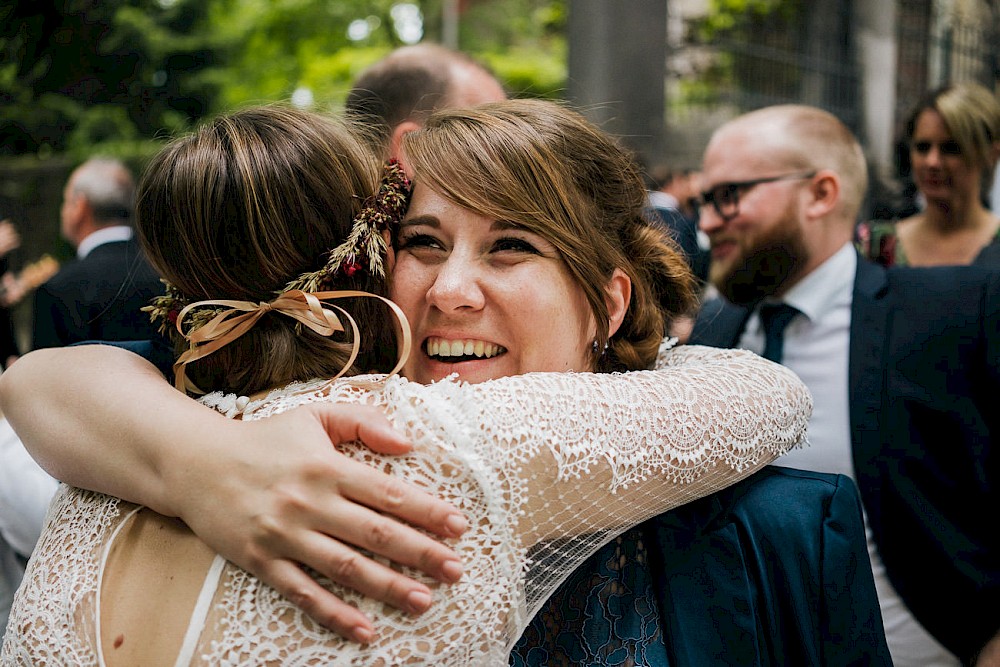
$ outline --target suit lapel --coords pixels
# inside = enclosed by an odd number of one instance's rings
[[[884,416],[890,414],[883,411],[885,356],[888,352],[887,339],[890,332],[891,308],[886,306],[889,295],[887,270],[859,257],[852,300],[849,351],[849,396],[851,435],[855,469],[862,489],[871,488],[868,484],[861,483],[863,478],[872,482],[877,474],[874,463],[880,451],[880,414]]]

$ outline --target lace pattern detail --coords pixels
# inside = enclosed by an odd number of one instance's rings
[[[544,600],[580,562],[631,525],[740,479],[803,441],[812,398],[794,374],[745,351],[663,346],[655,371],[620,374],[530,374],[469,385],[450,379],[427,386],[374,376],[291,385],[244,406],[233,396],[211,394],[202,400],[223,413],[256,420],[309,403],[333,401],[381,406],[416,445],[411,455],[388,457],[355,445],[341,445],[341,452],[430,490],[461,508],[472,528],[453,544],[467,570],[461,582],[445,587],[414,571],[403,571],[434,589],[435,603],[424,615],[413,617],[324,581],[331,590],[375,619],[377,639],[367,647],[345,641],[318,626],[273,590],[234,565],[227,564],[192,662],[199,665],[291,664],[384,665],[503,665],[515,641]],[[100,553],[126,502],[76,489],[64,489],[53,503],[47,527],[15,603],[0,662],[5,665],[61,662],[73,654],[72,664],[97,664],[94,624]]]

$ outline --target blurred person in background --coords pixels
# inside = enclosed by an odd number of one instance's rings
[[[374,130],[375,148],[386,157],[400,158],[400,141],[405,134],[421,127],[428,116],[438,109],[471,107],[480,104],[505,100],[508,96],[502,85],[485,66],[464,53],[431,43],[400,47],[361,73],[354,83],[346,101],[347,116],[365,122]]]
[[[698,229],[697,189],[698,173],[692,169],[674,170],[666,165],[660,165],[651,169],[647,176],[649,183],[649,205],[656,218],[668,231],[681,248],[700,283],[705,283],[708,277],[709,249],[707,237]]]
[[[17,292],[15,279],[9,269],[8,254],[20,246],[20,236],[16,228],[10,220],[5,219],[0,222],[0,285],[2,289],[0,296],[0,364],[6,369],[20,354],[11,313],[11,307],[19,300],[21,295]]]
[[[132,174],[122,162],[108,158],[96,157],[88,160],[74,170],[65,185],[61,210],[61,234],[76,248],[76,259],[66,264],[50,279],[39,287],[35,295],[32,340],[32,349],[60,346],[88,340],[146,340],[157,336],[156,329],[140,309],[163,291],[163,286],[133,238],[132,218],[134,213],[135,186]]]
[[[884,266],[900,265],[925,266],[981,264],[1000,266],[1000,217],[986,206],[1000,152],[1000,102],[992,92],[975,83],[959,83],[945,86],[928,94],[913,111],[905,128],[912,174],[921,204],[921,211],[900,221],[864,222],[857,229],[858,246],[864,256]]]
[[[21,581],[26,563],[32,552],[42,529],[44,518],[50,501],[59,483],[42,470],[24,448],[7,419],[0,416],[0,638],[6,625],[14,594]]]
[[[994,408],[1000,391],[1000,273],[969,266],[884,268],[859,256],[851,241],[868,182],[866,162],[858,140],[838,118],[820,108],[784,104],[747,113],[721,126],[712,136],[704,155],[701,225],[712,241],[712,280],[722,297],[704,305],[691,335],[692,343],[747,349],[787,365],[809,386],[817,403],[809,429],[810,446],[781,457],[778,465],[850,475],[860,488],[867,520],[870,555],[892,660],[899,667],[950,667],[962,664],[991,664],[985,656],[1000,647],[1000,536],[991,517],[980,518],[979,509],[1000,507],[1000,476],[993,447],[1000,436],[1000,413]]]

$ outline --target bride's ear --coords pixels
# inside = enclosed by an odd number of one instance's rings
[[[395,265],[395,253],[393,245],[392,235],[389,230],[383,230],[382,235],[387,247],[386,254],[386,270],[390,275]]]
[[[398,160],[407,176],[412,179],[413,175],[407,167],[407,160],[405,154],[402,149],[402,139],[407,133],[421,129],[421,125],[412,121],[403,121],[394,128],[389,139],[389,156]]]
[[[626,273],[619,268],[615,268],[611,278],[605,289],[606,293],[606,301],[608,309],[609,327],[608,334],[609,338],[617,332],[623,321],[630,303],[632,287],[631,280]]]

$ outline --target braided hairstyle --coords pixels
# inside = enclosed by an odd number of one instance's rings
[[[151,263],[187,302],[209,299],[227,299],[269,303],[294,278],[323,266],[331,249],[341,244],[351,231],[353,219],[377,189],[382,172],[381,161],[349,125],[325,116],[280,105],[244,109],[217,117],[190,134],[174,140],[149,162],[140,183],[137,207],[137,232]],[[352,348],[348,336],[324,337],[279,314],[268,313],[243,337],[191,365],[187,375],[199,388],[246,394],[296,381],[333,376],[342,370]],[[384,306],[373,299],[354,299],[337,304],[349,311],[361,327],[361,353],[352,372],[388,369],[395,354],[394,322]],[[351,276],[339,274],[327,289],[359,290],[385,296],[386,280],[362,269]]]

